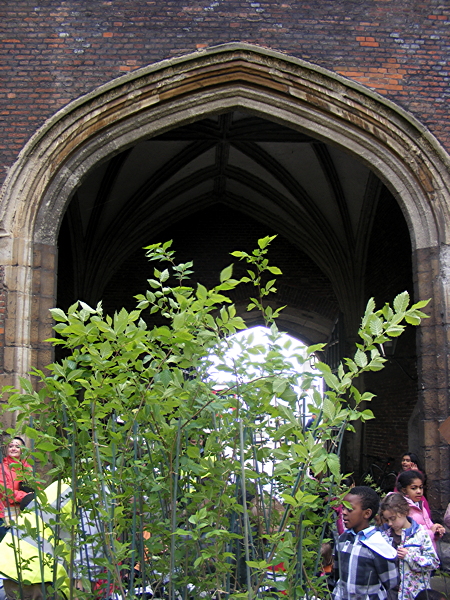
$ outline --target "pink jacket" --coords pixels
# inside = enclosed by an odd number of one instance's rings
[[[431,519],[429,512],[423,504],[423,502],[420,502],[420,509],[409,497],[405,496],[405,498],[409,505],[409,516],[417,523],[424,526],[429,534],[434,547],[436,550],[436,545],[435,534],[430,530],[434,524]]]
[[[5,517],[5,509],[7,504],[13,505],[18,505],[27,494],[27,492],[19,490],[20,483],[23,479],[23,472],[27,470],[31,471],[31,467],[27,462],[23,461],[19,462],[10,457],[5,457],[2,464],[0,464],[0,518]]]

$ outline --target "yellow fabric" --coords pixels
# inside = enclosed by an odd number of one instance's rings
[[[0,572],[4,577],[18,582],[20,577],[25,585],[43,582],[53,582],[53,571],[54,563],[52,550],[54,545],[52,529],[30,508],[23,512],[17,520],[17,525],[29,527],[33,532],[33,537],[29,536],[23,528],[18,529],[13,526],[13,534],[10,530],[0,543]],[[63,497],[65,492],[70,491],[70,485],[63,483],[59,487],[58,482],[53,482],[45,491],[48,503],[56,507],[59,490]],[[58,558],[56,573],[57,588],[67,596],[69,592],[69,580],[66,570]],[[40,536],[48,545],[48,549],[52,554],[41,552],[42,566],[40,559],[40,553],[33,539],[35,529],[39,530]],[[61,513],[71,514],[71,502],[70,500],[61,507]],[[67,558],[68,550],[63,542],[59,540],[58,545]],[[54,519],[56,515],[49,515]]]

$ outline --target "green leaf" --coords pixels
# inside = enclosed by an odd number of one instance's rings
[[[334,477],[338,477],[340,474],[340,464],[339,457],[335,454],[328,454],[327,461],[327,465],[329,469]]]
[[[273,381],[273,390],[274,394],[279,396],[279,395],[283,393],[286,388],[287,382],[285,379],[277,378]]]
[[[339,381],[337,377],[333,374],[329,372],[323,372],[323,377],[326,383],[331,389],[338,390],[339,388]]]
[[[27,437],[34,440],[38,439],[39,435],[40,435],[38,431],[36,431],[36,429],[30,427],[26,427],[24,432]]]
[[[319,351],[323,350],[326,345],[327,344],[321,343],[319,344],[317,344],[309,346],[306,350],[307,356],[310,356],[315,353]]]
[[[282,275],[282,272],[278,267],[274,266],[268,266],[267,269],[270,272],[275,275]]]
[[[420,325],[421,321],[421,318],[417,316],[407,314],[405,317],[405,319],[407,323],[415,326]]]
[[[56,449],[57,447],[54,443],[49,441],[43,440],[36,445],[36,448],[43,451],[50,452]]]
[[[367,366],[368,362],[367,355],[362,351],[358,349],[354,357],[354,362],[361,368],[363,368]]]
[[[19,377],[20,385],[24,390],[30,394],[33,394],[34,390],[33,389],[32,383],[28,380],[22,377]]]
[[[179,330],[183,328],[185,324],[186,319],[186,315],[184,311],[180,313],[176,314],[173,319],[173,327],[175,330]]]
[[[369,325],[372,335],[377,336],[381,335],[383,331],[383,323],[381,319],[375,315],[372,315],[369,321]]]
[[[411,310],[417,310],[422,308],[428,305],[431,300],[432,299],[428,299],[428,300],[419,301],[411,306]]]
[[[315,364],[315,368],[321,372],[322,374],[327,373],[331,373],[331,369],[329,365],[325,363],[321,362],[318,362]]]
[[[325,397],[323,401],[323,413],[326,418],[330,421],[334,419],[336,413],[334,404],[329,398]]]
[[[361,419],[364,421],[369,420],[375,418],[373,413],[371,410],[367,409],[361,412]]]
[[[366,308],[364,316],[362,322],[362,328],[366,327],[366,325],[370,317],[373,313],[375,309],[375,302],[373,298],[370,298],[366,306]]]
[[[286,493],[281,493],[281,497],[282,497],[285,503],[295,506],[298,504],[297,500],[292,496]]]
[[[397,326],[392,326],[388,327],[385,331],[385,333],[391,337],[396,337],[400,336],[403,332],[405,328],[404,326],[396,325]]]
[[[190,445],[187,449],[187,453],[190,459],[196,459],[200,458],[200,449],[198,446]]]
[[[261,250],[265,249],[277,236],[276,235],[274,236],[267,236],[258,240],[258,245]]]
[[[56,308],[52,308],[54,309],[50,309],[50,314],[51,312],[52,318],[56,321],[61,321],[59,322],[65,321],[63,322],[68,321],[68,318],[62,309]]]
[[[404,312],[406,311],[409,304],[410,298],[409,293],[405,291],[400,294],[396,296],[393,303],[394,309],[396,313]]]
[[[196,294],[198,299],[202,299],[203,300],[207,298],[207,291],[206,287],[199,283],[197,285],[197,289]]]
[[[223,283],[223,282],[228,280],[231,278],[233,270],[233,263],[222,270],[220,274],[220,282]]]
[[[79,301],[80,305],[84,311],[85,310],[88,313],[92,314],[96,313],[96,310],[91,307],[87,304],[82,301]]]

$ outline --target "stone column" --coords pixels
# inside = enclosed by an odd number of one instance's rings
[[[431,508],[438,509],[445,506],[449,502],[450,484],[449,459],[449,445],[440,435],[438,429],[440,425],[449,415],[448,398],[448,355],[450,271],[449,250],[447,246],[418,249],[413,253],[415,285],[418,299],[432,299],[425,311],[431,318],[423,320],[418,332],[418,356],[420,431],[420,446],[427,478],[428,498]]]
[[[32,303],[31,308],[31,332],[30,341],[32,350],[31,355],[32,365],[43,370],[53,359],[53,346],[44,340],[54,336],[52,328],[54,322],[48,309],[56,307],[56,276],[57,250],[55,246],[49,244],[35,243],[33,247]]]
[[[56,246],[41,244],[34,244],[29,240],[18,237],[5,237],[0,239],[0,259],[4,272],[4,287],[3,292],[6,302],[4,314],[4,327],[3,370],[0,374],[0,385],[19,386],[19,378],[28,376],[31,367],[35,366],[41,369],[52,361],[52,347],[43,341],[52,335],[52,321],[49,311],[55,304],[56,279],[55,275],[56,259]],[[3,419],[4,427],[12,426],[14,419],[14,414]]]

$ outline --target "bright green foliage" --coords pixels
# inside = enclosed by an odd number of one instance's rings
[[[176,264],[170,242],[147,247],[149,260],[159,262],[145,294],[137,296],[138,308],[130,313],[123,309],[112,317],[103,315],[101,305],[92,308],[79,301],[67,311],[52,309],[57,336],[51,343],[63,346],[68,357],[48,367],[48,372],[32,371],[39,382],[38,393],[26,379],[21,381],[22,391],[7,389],[9,400],[5,410],[19,411],[16,432],[24,432],[33,442],[32,458],[43,465],[50,462],[49,478],[71,480],[74,503],[90,511],[103,526],[93,542],[101,546],[105,579],[130,599],[137,584],[163,590],[170,600],[177,598],[248,598],[283,597],[326,596],[325,583],[319,579],[321,542],[329,537],[334,505],[341,502],[339,451],[344,433],[354,421],[374,418],[371,411],[360,406],[374,396],[368,392],[360,393],[355,382],[360,373],[383,369],[382,343],[402,333],[406,323],[420,324],[422,302],[410,307],[408,293],[398,295],[393,306],[376,311],[373,300],[369,301],[359,333],[361,341],[352,360],[348,357],[335,374],[323,361],[299,375],[284,354],[275,320],[281,309],[271,307],[267,297],[276,290],[274,277],[281,271],[268,263],[267,253],[272,238],[265,237],[252,254],[234,251],[233,256],[247,263],[247,276],[235,281],[232,265],[222,271],[219,284],[211,290],[189,284],[193,263]],[[252,283],[256,289],[248,308],[260,310],[271,332],[268,350],[242,341],[240,354],[231,367],[223,363],[219,368],[234,372],[234,383],[217,394],[207,375],[211,352],[223,357],[227,336],[246,327],[227,294],[242,283]],[[304,431],[305,398],[319,372],[329,387],[324,398],[315,390],[307,410],[318,415],[313,429]],[[76,548],[78,520],[73,512],[70,547]],[[143,317],[157,312],[159,325],[148,327]],[[284,563],[283,578],[274,578],[273,566]],[[304,363],[324,345],[309,347]],[[257,373],[250,381],[248,373]]]

